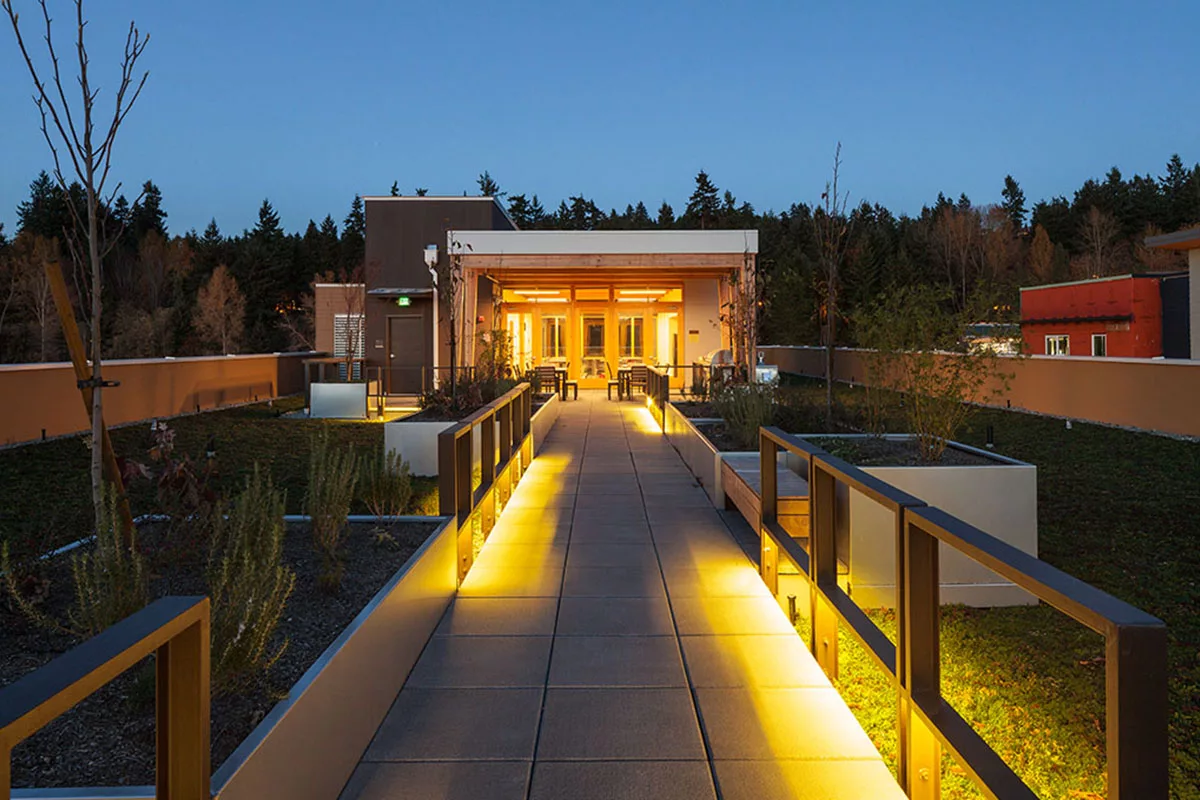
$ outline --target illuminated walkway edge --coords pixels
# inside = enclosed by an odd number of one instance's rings
[[[467,579],[343,792],[343,798],[698,798],[903,798],[902,793],[861,728],[807,651],[704,493],[640,404],[607,402],[603,394],[586,392],[564,406],[558,422],[501,517]]]

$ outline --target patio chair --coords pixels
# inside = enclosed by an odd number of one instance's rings
[[[611,368],[611,365],[605,362],[607,371],[609,378],[607,382],[607,396],[608,400],[612,401],[612,394],[614,387],[617,389],[618,395],[618,399],[621,399],[621,389],[619,380],[619,376],[614,373]]]
[[[540,392],[558,393],[559,389],[558,382],[558,376],[555,367],[551,364],[545,364],[535,367],[534,372],[538,390]]]
[[[636,364],[631,366],[630,371],[629,386],[631,395],[635,387],[640,388],[641,392],[645,394],[648,381],[648,367],[644,364]]]

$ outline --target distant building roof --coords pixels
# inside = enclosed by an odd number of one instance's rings
[[[1092,284],[1113,281],[1133,279],[1158,279],[1182,276],[1190,274],[1185,270],[1180,271],[1165,271],[1124,274],[1099,278],[1087,279],[1026,287],[1019,287],[1021,292],[1078,285]]]
[[[1145,238],[1144,242],[1147,247],[1171,250],[1185,250],[1200,249],[1200,226],[1172,233],[1149,237]]]

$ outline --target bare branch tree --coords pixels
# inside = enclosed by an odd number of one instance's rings
[[[813,215],[813,223],[818,244],[821,288],[824,299],[824,336],[826,352],[826,416],[829,426],[833,421],[833,369],[840,284],[840,273],[849,245],[852,220],[846,213],[850,194],[841,192],[839,185],[842,143],[837,143],[831,181],[827,181],[818,206]]]
[[[92,429],[91,480],[96,529],[101,530],[104,510],[101,443],[103,432],[101,334],[102,258],[115,245],[115,237],[110,241],[98,217],[110,172],[117,133],[144,88],[149,72],[135,78],[137,63],[149,42],[149,35],[143,36],[133,22],[129,24],[111,118],[105,123],[97,106],[100,90],[92,87],[85,38],[86,21],[84,17],[83,0],[75,0],[75,47],[78,63],[78,97],[69,101],[52,34],[52,19],[45,0],[38,0],[44,24],[44,39],[51,70],[50,84],[43,80],[27,46],[12,0],[0,0],[0,6],[7,15],[34,85],[33,99],[41,117],[41,130],[53,157],[55,178],[66,196],[78,231],[86,230],[87,261],[90,266],[90,315],[92,366]],[[86,224],[70,197],[59,146],[61,145],[72,172],[86,192]],[[115,196],[119,183],[112,191]]]

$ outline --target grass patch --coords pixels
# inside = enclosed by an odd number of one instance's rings
[[[997,452],[1038,466],[1039,555],[1045,561],[1164,620],[1168,626],[1171,797],[1177,800],[1200,799],[1200,614],[1200,443],[1077,422],[1068,430],[1063,420],[995,409],[983,409],[957,435],[959,441],[982,448],[991,427]],[[1103,763],[1103,649],[1100,639],[1058,612],[1042,607],[981,610],[947,610],[943,626],[944,693],[1042,797],[1079,799],[1104,790],[1094,787]],[[843,419],[853,420],[863,412],[866,391],[838,385],[837,398]],[[823,382],[790,378],[787,385],[823,405]],[[856,676],[853,656],[846,656],[847,676]],[[902,426],[889,420],[889,431],[902,432]],[[864,658],[864,670],[875,670]]]
[[[303,513],[310,445],[315,432],[327,427],[335,445],[383,455],[384,429],[381,424],[352,421],[296,419],[280,416],[303,408],[303,398],[294,397],[263,403],[169,419],[176,434],[176,452],[202,461],[209,443],[214,443],[218,468],[217,487],[225,496],[242,488],[256,461],[271,474],[275,487],[286,492],[286,513]],[[46,551],[91,534],[89,451],[80,435],[0,451],[0,538],[11,542],[14,558]],[[147,462],[151,440],[148,422],[112,430],[112,437],[118,457]],[[436,479],[414,477],[409,514],[437,514]],[[129,487],[134,515],[157,512],[153,488],[144,480]],[[363,501],[356,499],[351,513],[369,513]]]

